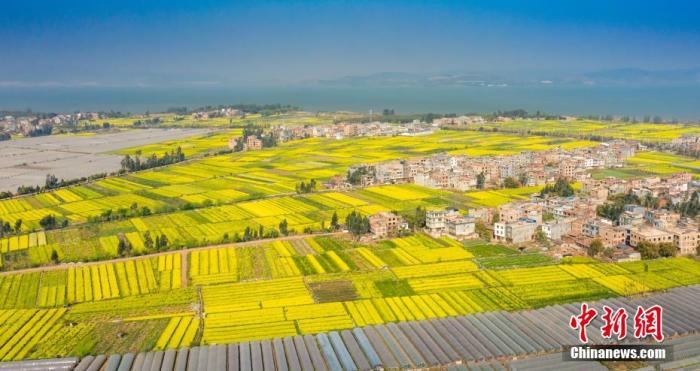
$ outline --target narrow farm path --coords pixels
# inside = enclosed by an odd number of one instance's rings
[[[189,270],[189,259],[187,259],[188,251],[184,250],[180,252],[181,256],[181,287],[188,287],[189,285],[189,278],[188,274]]]

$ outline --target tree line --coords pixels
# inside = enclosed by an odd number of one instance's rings
[[[303,181],[296,185],[296,191],[298,194],[311,193],[315,191],[317,186],[317,183],[315,179],[312,179],[307,183]]]
[[[22,233],[23,220],[21,218],[14,220],[13,224],[8,221],[4,221],[0,218],[0,238],[7,236],[13,235],[18,235]],[[65,218],[59,219],[53,214],[49,214],[44,216],[39,220],[39,224],[44,230],[48,230],[65,227],[69,225],[69,221]]]
[[[178,147],[170,152],[165,152],[160,158],[154,153],[152,154],[143,161],[139,155],[130,156],[127,153],[121,161],[121,172],[129,172],[143,170],[172,164],[184,161],[185,159],[185,155],[179,145]]]

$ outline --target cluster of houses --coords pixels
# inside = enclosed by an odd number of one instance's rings
[[[447,117],[437,118],[432,120],[433,126],[459,127],[478,126],[487,123],[488,121],[497,122],[507,122],[524,119],[523,117],[503,116],[496,116],[487,121],[484,117],[477,115],[470,115],[464,116]],[[565,121],[572,121],[577,120],[577,117],[573,116],[557,116],[557,119]],[[543,117],[529,118],[531,120],[540,120],[549,119],[545,116],[541,116]]]
[[[689,152],[693,152],[700,153],[700,136],[696,135],[685,135],[678,138],[673,139],[671,142],[671,147],[678,150]]]
[[[206,121],[211,118],[222,117],[226,117],[230,118],[243,116],[244,112],[240,110],[231,108],[222,108],[217,110],[203,111],[193,112],[191,115],[192,120],[197,121]]]
[[[700,227],[695,220],[684,218],[679,214],[664,207],[687,200],[691,190],[692,179],[689,173],[678,173],[665,178],[654,177],[644,179],[626,180],[611,178],[600,180],[588,180],[583,183],[582,196],[540,198],[534,196],[530,201],[505,204],[497,209],[499,221],[493,224],[493,235],[496,240],[517,244],[526,243],[535,239],[539,229],[547,239],[574,247],[588,248],[594,240],[599,240],[605,248],[612,248],[618,260],[639,258],[639,253],[634,250],[641,242],[648,242],[653,244],[672,243],[677,249],[678,254],[684,255],[695,254],[700,240]],[[616,221],[597,216],[596,207],[607,202],[609,196],[628,193],[636,195],[640,200],[650,196],[659,201],[653,208],[632,204],[624,205],[624,210]]]
[[[513,178],[524,186],[531,186],[551,183],[560,178],[581,181],[590,178],[589,170],[596,169],[622,167],[625,159],[634,155],[637,148],[637,142],[614,141],[603,143],[595,147],[566,150],[559,148],[539,152],[527,151],[517,155],[485,157],[471,157],[464,155],[437,154],[429,157],[393,160],[372,164],[361,164],[350,168],[349,173],[360,172],[359,186],[366,186],[388,184],[413,183],[430,188],[466,191],[481,188],[500,188],[506,178]],[[328,186],[332,188],[347,188],[346,180],[338,177],[331,180]]]
[[[481,116],[473,115],[471,116],[466,116],[448,117],[438,118],[433,120],[433,125],[438,126],[467,126],[472,125],[483,124],[487,121]]]
[[[613,259],[620,261],[641,259],[640,253],[634,249],[643,241],[654,244],[667,243],[674,244],[679,255],[694,255],[700,240],[700,226],[696,220],[684,218],[679,214],[666,208],[669,203],[683,202],[697,189],[689,173],[680,173],[663,178],[657,177],[629,180],[610,178],[599,180],[585,180],[581,194],[568,197],[534,195],[530,200],[504,204],[495,209],[484,208],[470,209],[466,215],[453,208],[427,211],[425,232],[435,237],[448,236],[458,239],[478,238],[475,225],[482,223],[489,231],[495,241],[522,246],[543,238],[557,247],[560,253],[583,254],[595,239],[600,241],[603,247],[612,251]],[[597,216],[596,207],[608,202],[608,197],[620,194],[634,194],[642,199],[648,195],[662,201],[653,208],[634,204],[624,205],[624,210],[616,221]],[[397,234],[406,226],[400,217],[391,213],[383,212],[370,217],[371,231],[375,237],[381,238]]]
[[[347,123],[343,122],[334,124],[320,125],[282,125],[273,127],[271,130],[277,140],[282,142],[292,140],[308,138],[325,138],[342,139],[354,137],[402,136],[415,136],[433,134],[433,129],[431,125],[416,120],[410,123],[394,124],[382,122],[356,123]]]
[[[416,136],[432,134],[434,129],[428,125],[415,121],[415,122],[403,124],[392,124],[380,122],[362,123],[339,123],[331,125],[280,125],[274,126],[268,130],[274,137],[277,142],[284,142],[295,140],[310,138],[325,138],[342,139],[354,137],[402,136]],[[244,142],[244,150],[256,150],[262,148],[262,142],[255,136],[247,136]],[[229,148],[234,148],[240,138],[235,137],[230,139],[228,144]]]
[[[32,132],[41,129],[50,129],[54,127],[70,123],[74,123],[84,119],[98,119],[100,114],[92,112],[86,113],[80,112],[73,114],[60,114],[44,116],[31,115],[23,116],[13,116],[9,115],[5,116],[0,119],[0,132],[5,132],[9,134],[18,134],[27,135]]]

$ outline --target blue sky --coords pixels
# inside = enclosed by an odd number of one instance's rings
[[[4,1],[0,17],[0,86],[61,85],[152,85],[175,84],[206,85],[214,84],[233,85],[276,84],[390,71],[417,73],[462,72],[478,71],[497,74],[572,73],[630,67],[649,69],[697,68],[700,64],[700,1],[626,1],[604,0],[574,1],[349,1],[321,2],[299,1],[115,1],[114,0]]]

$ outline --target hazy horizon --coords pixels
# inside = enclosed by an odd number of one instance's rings
[[[650,71],[673,71],[696,70],[700,67],[700,28],[695,19],[700,10],[698,2],[674,2],[673,8],[661,1],[642,1],[631,4],[599,0],[576,3],[567,2],[471,1],[458,2],[390,1],[367,2],[251,1],[157,1],[136,3],[107,0],[96,2],[72,1],[37,1],[6,4],[0,18],[0,37],[3,41],[5,58],[0,58],[0,88],[185,86],[280,86],[388,72],[415,74],[475,73],[513,80],[532,80],[585,75],[601,71],[634,68]]]
[[[455,87],[335,87],[331,86],[287,87],[256,87],[238,88],[216,87],[184,88],[114,88],[98,87],[86,88],[0,89],[0,109],[24,110],[29,108],[36,112],[113,111],[137,113],[149,112],[162,112],[169,108],[185,106],[192,109],[209,105],[252,104],[291,104],[312,112],[321,111],[331,111],[380,112],[384,109],[393,109],[398,113],[484,113],[522,108],[532,112],[538,111],[552,114],[575,115],[611,115],[634,116],[640,119],[644,116],[660,116],[665,119],[700,122],[700,86],[675,87],[581,86],[541,86],[478,87],[473,86]]]

